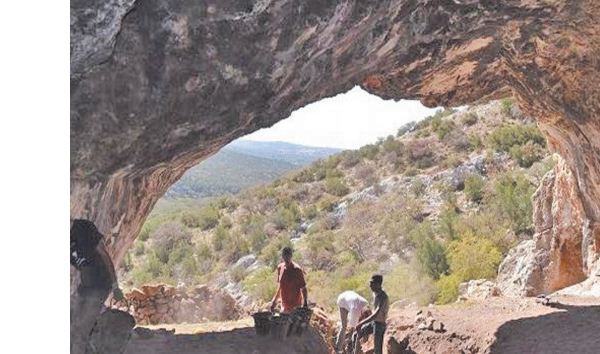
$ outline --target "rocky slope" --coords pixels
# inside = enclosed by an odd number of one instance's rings
[[[365,291],[366,284],[359,281],[374,271],[396,277],[389,291],[393,299],[408,298],[423,303],[434,301],[438,295],[434,285],[456,292],[459,282],[482,277],[493,278],[502,256],[521,240],[530,240],[534,230],[531,195],[553,162],[544,146],[544,139],[534,125],[507,100],[467,108],[461,112],[443,111],[416,124],[411,123],[400,129],[397,137],[391,136],[356,150],[342,152],[285,176],[270,184],[247,190],[240,194],[219,199],[202,209],[186,209],[169,217],[153,215],[144,227],[142,236],[128,255],[120,276],[122,286],[128,288],[154,282],[166,282],[190,286],[207,283],[230,292],[243,307],[249,308],[272,297],[272,270],[278,259],[278,251],[283,245],[294,244],[297,259],[307,270],[309,287],[325,281],[331,286],[311,290],[311,298],[325,306],[331,305],[336,293],[351,285]],[[535,284],[521,273],[512,274],[505,265],[502,276],[518,278],[537,293],[547,290],[540,284]],[[517,294],[509,285],[503,288],[507,294]],[[453,301],[457,296],[450,293],[442,302]],[[540,269],[539,265],[532,263],[530,269]],[[475,262],[464,258],[465,251]],[[444,286],[440,277],[450,282]]]
[[[293,110],[320,99],[343,92],[358,84],[380,97],[419,99],[427,105],[462,105],[512,91],[522,109],[538,121],[553,150],[562,155],[573,176],[575,197],[580,201],[584,220],[580,238],[587,247],[582,253],[593,262],[598,259],[600,236],[600,128],[598,114],[600,110],[599,31],[600,5],[594,0],[526,0],[478,1],[403,0],[387,1],[270,1],[178,2],[119,0],[73,0],[71,4],[71,217],[92,220],[106,237],[106,244],[115,263],[119,265],[157,199],[190,167],[236,138],[289,116]],[[555,235],[557,244],[571,235]]]

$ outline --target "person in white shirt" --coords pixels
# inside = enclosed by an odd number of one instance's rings
[[[368,309],[368,301],[357,293],[349,290],[341,293],[337,299],[337,303],[340,314],[341,326],[336,341],[336,346],[338,351],[342,351],[342,347],[346,336],[346,330],[347,326],[354,327],[358,324],[362,316]]]

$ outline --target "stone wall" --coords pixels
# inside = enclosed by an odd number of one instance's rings
[[[146,285],[125,294],[125,299],[121,301],[111,300],[111,307],[128,312],[135,318],[137,324],[151,324],[192,323],[210,321],[217,321],[234,320],[239,318],[245,313],[232,297],[224,291],[203,285],[189,289],[179,288],[163,284],[159,285]]]

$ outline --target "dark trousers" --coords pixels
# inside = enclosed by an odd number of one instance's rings
[[[386,323],[377,322],[373,321],[362,327],[359,332],[354,332],[352,342],[355,344],[354,353],[361,353],[360,343],[360,339],[369,335],[372,334],[374,335],[374,354],[383,354],[383,343],[386,327]]]

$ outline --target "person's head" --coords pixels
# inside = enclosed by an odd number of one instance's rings
[[[281,254],[282,258],[285,263],[290,263],[292,259],[293,251],[291,247],[284,247],[281,252]]]
[[[382,289],[383,278],[382,275],[376,274],[372,276],[369,284],[372,291],[378,291]]]

